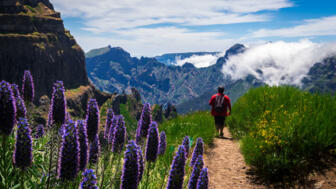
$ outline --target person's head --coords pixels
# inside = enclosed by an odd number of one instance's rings
[[[219,86],[218,89],[218,93],[219,93],[223,94],[224,92],[224,87],[223,86]]]

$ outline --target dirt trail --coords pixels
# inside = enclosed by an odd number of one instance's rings
[[[248,169],[244,161],[244,159],[239,149],[239,143],[232,140],[227,128],[225,128],[224,133],[225,138],[214,138],[214,147],[209,149],[205,154],[204,161],[205,159],[205,165],[208,167],[209,173],[210,184],[209,189],[222,189],[226,188],[231,189],[237,189],[266,188],[265,186],[261,186],[251,183],[251,181],[246,173]]]
[[[262,185],[258,185],[252,182],[251,176],[247,174],[249,167],[245,164],[243,156],[240,152],[239,143],[236,141],[232,140],[231,136],[227,128],[224,128],[224,134],[225,138],[214,138],[214,146],[207,150],[204,156],[205,166],[208,167],[209,175],[210,182],[209,189],[256,189],[275,188],[273,187]],[[336,188],[336,167],[334,167],[328,170],[323,174],[311,175],[307,181],[305,187],[297,185],[289,187],[291,188],[301,188],[324,189],[329,189]],[[280,187],[274,187],[277,188],[282,188]]]

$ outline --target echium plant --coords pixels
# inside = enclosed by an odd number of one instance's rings
[[[185,165],[186,159],[184,146],[182,145],[180,145],[177,151],[172,163],[168,181],[167,189],[182,189],[183,185],[184,176],[185,170]]]
[[[79,162],[80,154],[80,147],[78,139],[77,127],[77,123],[69,119],[68,123],[64,124],[62,128],[63,130],[62,140],[61,145],[59,152],[58,173],[58,177],[62,180],[72,180],[77,177],[79,170],[80,160]]]
[[[80,162],[79,169],[82,171],[84,171],[87,165],[89,157],[89,151],[88,140],[87,136],[86,125],[84,121],[83,120],[79,120],[77,121],[78,135],[80,150]]]
[[[195,164],[193,168],[193,169],[189,182],[188,189],[196,189],[197,186],[197,182],[201,171],[204,165],[203,159],[202,155],[199,155]]]
[[[163,155],[165,153],[167,144],[166,141],[166,135],[164,131],[163,130],[160,134],[159,150],[158,153],[159,155]]]
[[[140,146],[139,145],[137,149],[138,157],[138,165],[139,163],[138,172],[138,180],[137,178],[138,184],[141,180],[143,175],[144,169],[144,165],[143,154]]]
[[[146,148],[146,153],[145,151],[146,157],[146,161],[148,161],[155,162],[157,158],[158,154],[159,146],[159,140],[157,124],[156,122],[152,122],[149,129],[148,134]]]
[[[15,99],[19,96],[21,96],[21,94],[19,90],[19,86],[16,84],[11,84],[12,88],[13,95]]]
[[[119,114],[117,124],[114,130],[113,142],[112,147],[112,152],[117,153],[121,153],[122,149],[123,149],[126,138],[126,129],[125,125],[124,118],[121,114],[120,116]]]
[[[30,71],[29,70],[25,70],[24,73],[22,87],[22,95],[25,102],[33,102],[34,96],[34,85],[33,78]]]
[[[121,182],[120,189],[136,189],[138,185],[139,171],[139,162],[138,151],[137,146],[134,141],[130,141],[126,148],[125,154],[124,157],[124,166],[122,172]]]
[[[190,161],[190,166],[193,167],[199,155],[203,155],[204,147],[202,138],[198,138],[193,152],[191,162]]]
[[[204,168],[202,169],[197,182],[197,188],[195,189],[208,189],[208,169],[206,168]]]
[[[186,153],[186,157],[188,158],[190,149],[190,141],[189,136],[185,136],[184,140],[183,140],[182,144],[185,148]]]
[[[111,126],[113,117],[114,117],[114,113],[112,109],[113,108],[108,108],[106,118],[105,128],[104,137],[107,138],[108,138],[109,132],[109,130]]]
[[[11,133],[16,122],[16,110],[15,99],[13,95],[12,89],[10,84],[5,81],[1,81],[0,84],[0,123],[1,125],[0,130],[0,134],[7,136],[9,136]]]
[[[79,189],[98,189],[97,184],[97,178],[92,169],[87,169],[83,174],[83,178],[81,183],[80,184]]]
[[[151,111],[151,107],[149,103],[145,103],[143,107],[140,119],[138,122],[138,124],[136,136],[136,143],[139,144],[141,143],[143,138],[146,138],[148,134],[148,130],[150,125],[152,121]]]
[[[114,116],[112,119],[111,124],[109,129],[108,138],[107,136],[108,140],[108,143],[111,144],[113,143],[114,133],[115,128],[118,123],[119,118],[118,117],[120,116]]]
[[[98,133],[99,127],[99,119],[100,121],[99,115],[99,111],[98,104],[96,100],[97,99],[90,99],[88,102],[87,107],[86,122],[87,126],[87,130],[88,138],[90,143],[94,141]]]
[[[56,124],[57,124],[59,128],[61,125],[65,123],[66,119],[66,101],[64,92],[65,90],[62,81],[57,81],[54,83],[52,95],[50,108],[49,117],[48,123],[51,125]]]
[[[98,135],[96,135],[96,136],[92,143],[90,143],[89,158],[89,162],[92,163],[97,163],[98,161],[98,160],[100,153],[100,143]]]
[[[26,107],[24,103],[24,101],[21,96],[20,93],[19,88],[18,90],[18,85],[14,84],[12,84],[12,88],[14,99],[15,97],[16,105],[16,120],[18,121],[20,117],[25,118],[26,118]]]
[[[36,139],[39,138],[43,137],[44,133],[44,125],[42,124],[38,124],[40,125],[37,125],[35,136]]]
[[[23,170],[31,166],[33,158],[32,151],[32,143],[33,143],[31,135],[31,130],[28,123],[27,119],[23,118],[20,118],[17,125],[17,130],[15,147],[13,155],[13,162],[15,166]]]

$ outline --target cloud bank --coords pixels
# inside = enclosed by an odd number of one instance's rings
[[[332,55],[336,55],[336,43],[314,43],[308,40],[302,40],[298,42],[285,42],[281,41],[255,46],[248,49],[242,54],[231,56],[223,67],[222,71],[224,75],[228,76],[235,80],[243,78],[249,75],[252,75],[269,85],[274,86],[285,84],[296,85],[301,86],[301,81],[307,74],[312,66],[316,63],[321,61],[325,58]]]
[[[219,53],[215,55],[210,54],[204,55],[194,55],[188,58],[182,59],[180,57],[176,57],[175,63],[177,64],[175,65],[181,66],[186,63],[186,62],[191,63],[196,67],[198,68],[207,67],[212,65],[216,63],[218,58],[224,55],[224,53]]]

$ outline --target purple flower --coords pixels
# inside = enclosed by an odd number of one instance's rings
[[[166,135],[164,131],[163,130],[160,134],[159,150],[158,154],[161,155],[163,155],[165,153],[167,144],[166,141]]]
[[[193,167],[199,155],[203,155],[203,142],[202,138],[198,138],[193,152],[192,157],[190,164],[191,167]]]
[[[111,144],[113,143],[114,133],[115,128],[118,123],[119,118],[118,117],[120,116],[114,116],[112,119],[111,124],[109,130],[108,139],[108,143]]]
[[[107,111],[106,121],[105,128],[104,136],[107,140],[109,134],[109,130],[111,126],[113,117],[114,117],[114,113],[112,109],[113,108],[109,108]]]
[[[139,145],[137,150],[138,156],[138,165],[139,163],[138,172],[138,182],[139,184],[141,180],[143,175],[144,169],[144,164],[142,151],[140,146]]]
[[[184,169],[186,159],[185,156],[185,150],[183,145],[180,145],[172,163],[168,181],[167,189],[182,189],[183,185],[184,176],[185,168]]]
[[[199,176],[197,183],[197,189],[208,189],[208,170],[207,168],[203,168]]]
[[[189,182],[188,189],[196,189],[197,186],[197,182],[201,171],[204,165],[203,159],[202,155],[199,155],[195,164],[193,168],[193,169]]]
[[[24,101],[21,96],[18,88],[18,85],[14,84],[12,84],[12,89],[13,95],[15,99],[16,107],[16,120],[18,121],[20,117],[25,118],[26,118],[26,107],[24,103]]]
[[[44,126],[42,124],[38,124],[40,125],[37,125],[35,136],[35,138],[41,138],[44,134]]]
[[[156,161],[158,155],[159,141],[159,136],[158,132],[157,123],[156,122],[152,122],[150,126],[147,139],[146,150],[145,155],[146,153],[146,161],[150,161],[152,162]]]
[[[83,174],[83,179],[81,183],[80,182],[80,186],[79,189],[98,189],[97,184],[97,178],[92,169],[87,169]]]
[[[12,131],[16,121],[16,110],[15,99],[13,95],[12,89],[10,84],[5,81],[1,81],[0,84],[0,121],[1,125],[0,130],[0,134],[9,135],[10,135]]]
[[[96,100],[97,99],[91,99],[88,101],[87,108],[87,113],[86,117],[87,131],[89,142],[91,142],[94,140],[98,133],[99,127],[99,119],[100,121],[99,115],[99,111],[98,104]]]
[[[151,112],[151,108],[149,103],[145,103],[143,107],[141,116],[139,122],[138,120],[138,124],[136,136],[136,143],[139,144],[141,143],[143,138],[147,137],[148,133],[148,130],[150,125],[152,121]]]
[[[125,125],[124,118],[121,114],[118,118],[117,124],[114,130],[113,142],[112,151],[112,152],[116,153],[120,153],[122,150],[123,149],[126,138],[126,130]]]
[[[139,166],[138,161],[138,153],[137,146],[134,141],[130,141],[126,148],[125,154],[124,157],[124,166],[122,172],[121,182],[120,189],[136,189],[138,185],[138,176],[139,172],[138,170]]]
[[[31,132],[27,119],[21,118],[20,118],[18,122],[18,127],[17,131],[15,147],[13,157],[13,162],[15,166],[23,170],[26,168],[31,166],[33,157],[32,156],[32,141]]]
[[[25,70],[24,72],[22,88],[23,97],[24,101],[31,102],[33,102],[34,96],[34,84],[32,76],[30,71],[29,70]]]
[[[186,157],[188,158],[190,149],[190,141],[189,136],[185,136],[184,140],[183,140],[182,144],[185,148],[186,153]]]
[[[86,127],[85,122],[82,120],[78,120],[77,123],[78,133],[78,137],[80,148],[80,162],[79,169],[82,171],[84,171],[88,162],[89,155],[88,146],[88,141]]]
[[[99,138],[100,137],[96,136],[92,143],[90,145],[89,160],[90,163],[97,163],[98,161],[99,156],[100,152],[100,145]]]
[[[61,146],[59,152],[58,173],[58,178],[59,178],[63,180],[72,180],[77,177],[78,171],[79,171],[80,147],[78,139],[77,127],[77,123],[71,120],[70,119],[67,123],[62,126],[63,132]]]
[[[66,119],[66,102],[65,98],[63,82],[61,81],[56,81],[54,84],[50,107],[49,116],[48,114],[49,121],[48,119],[49,126],[56,124],[59,126],[65,123]]]

